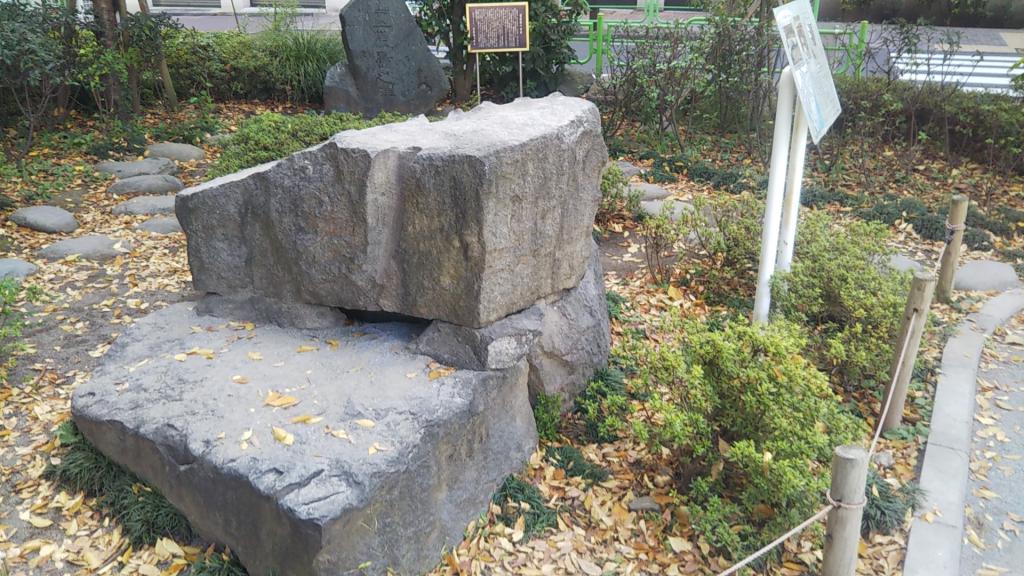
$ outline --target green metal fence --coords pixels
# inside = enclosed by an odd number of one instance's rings
[[[698,16],[685,19],[667,19],[662,16],[667,12],[679,12],[700,11],[698,7],[668,6],[663,8],[657,0],[647,0],[642,19],[611,18],[587,5],[588,17],[580,19],[581,33],[574,39],[587,42],[586,56],[573,61],[574,64],[585,65],[593,63],[595,77],[601,78],[607,64],[614,56],[612,48],[613,32],[618,29],[627,29],[633,27],[698,28],[708,23],[708,17]],[[859,77],[863,74],[869,31],[868,24],[865,20],[856,26],[820,29],[826,51],[835,63],[834,73]],[[635,10],[636,5],[607,5],[602,3],[598,10]],[[818,14],[820,0],[812,0],[814,15]]]

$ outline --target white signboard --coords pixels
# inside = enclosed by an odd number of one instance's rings
[[[773,9],[776,22],[793,75],[798,94],[814,143],[818,144],[840,113],[841,108],[830,68],[809,0],[797,0]]]

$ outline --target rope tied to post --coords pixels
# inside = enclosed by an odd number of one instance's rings
[[[841,509],[855,510],[864,508],[867,502],[867,497],[863,498],[859,503],[847,503],[835,500],[831,494],[831,490],[826,491],[826,498],[832,508]]]
[[[966,224],[960,224],[956,225],[951,223],[947,217],[945,224],[945,243],[948,244],[952,241],[953,237],[956,232],[966,230]]]

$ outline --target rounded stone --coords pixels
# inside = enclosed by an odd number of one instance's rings
[[[146,195],[144,196],[138,196],[120,203],[113,207],[112,212],[119,215],[146,215],[169,214],[174,213],[175,196],[171,195]]]
[[[677,200],[652,200],[641,202],[641,209],[647,214],[654,217],[659,216],[664,208],[666,202],[669,202],[669,218],[673,221],[678,221],[685,213],[693,210],[693,206],[685,202]]]
[[[619,168],[625,178],[628,180],[643,173],[643,169],[627,161],[620,160],[615,162],[615,163]]]
[[[148,157],[166,158],[171,160],[183,162],[203,160],[205,157],[205,152],[202,148],[189,144],[170,142],[165,142],[148,145],[146,149]]]
[[[914,272],[919,271],[923,269],[922,265],[916,261],[902,254],[893,254],[889,260],[889,266],[896,271],[905,272],[905,271]]]
[[[663,200],[671,195],[669,191],[655,184],[645,183],[641,182],[641,183],[632,184],[631,189],[639,192],[642,201]]]
[[[139,225],[137,229],[155,234],[160,234],[162,235],[183,232],[180,224],[176,217],[172,216],[162,216],[147,220]]]
[[[38,270],[37,266],[33,264],[17,258],[2,258],[0,261],[0,279],[10,278],[21,279],[34,273]]]
[[[33,206],[20,209],[11,214],[9,219],[19,225],[34,230],[46,233],[69,233],[75,231],[79,226],[78,222],[70,212],[61,208],[53,206]]]
[[[164,194],[178,192],[184,188],[184,184],[176,177],[164,174],[157,174],[153,175],[144,175],[127,178],[117,181],[108,188],[108,192],[116,196],[147,194]]]
[[[967,291],[1000,291],[1019,286],[1020,282],[1013,267],[1007,263],[995,261],[972,261],[962,264],[955,274],[954,285],[955,289]]]
[[[77,254],[82,258],[88,260],[102,261],[112,259],[130,250],[130,242],[118,240],[99,234],[91,234],[83,236],[59,241],[44,248],[37,253],[40,257],[50,260],[56,260]]]
[[[100,172],[114,175],[119,179],[125,179],[145,175],[152,175],[163,174],[168,175],[177,173],[177,167],[174,161],[166,158],[153,158],[131,161],[106,161],[96,164],[94,168]]]

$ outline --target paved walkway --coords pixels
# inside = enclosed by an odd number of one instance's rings
[[[986,347],[978,373],[975,417],[965,512],[964,537],[960,563],[960,576],[997,576],[1024,573],[1024,455],[1024,312],[995,334]]]

